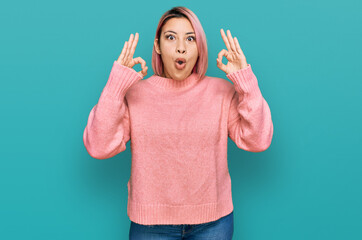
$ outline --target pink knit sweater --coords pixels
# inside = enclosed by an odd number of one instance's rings
[[[91,110],[83,136],[84,145],[91,156],[97,159],[105,159],[113,157],[126,149],[126,144],[130,139],[132,159],[130,179],[127,184],[128,192],[127,214],[131,221],[144,225],[157,224],[199,224],[217,220],[233,211],[231,184],[227,161],[227,145],[229,136],[240,149],[253,152],[265,151],[271,144],[273,132],[273,126],[270,109],[262,95],[250,64],[245,68],[225,76],[235,84],[221,78],[206,76],[199,81],[195,72],[183,81],[179,81],[154,75],[144,80],[134,69],[126,67],[114,61],[109,78],[96,105]]]

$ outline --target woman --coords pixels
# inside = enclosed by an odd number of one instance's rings
[[[258,82],[240,47],[237,39],[232,37],[229,30],[226,35],[221,28],[221,36],[227,48],[220,51],[217,60],[217,65],[233,83],[221,78],[206,76],[207,64],[207,47],[205,34],[197,17],[192,11],[184,7],[174,7],[162,16],[156,31],[152,60],[152,66],[155,74],[145,80],[140,81],[147,75],[148,68],[142,57],[133,58],[139,37],[137,33],[126,42],[118,59],[114,63],[107,83],[102,92],[98,102],[91,110],[83,137],[85,147],[91,156],[98,159],[104,159],[112,157],[126,149],[126,143],[131,139],[132,162],[130,179],[127,184],[128,194],[127,213],[131,221],[129,239],[232,239],[233,231],[233,205],[231,191],[231,180],[228,169],[227,158],[227,142],[229,136],[238,147],[247,151],[256,152],[264,151],[270,146],[273,133],[273,127],[270,110],[258,87]],[[132,67],[140,62],[143,70],[136,72]],[[225,65],[221,62],[224,55],[229,62]]]

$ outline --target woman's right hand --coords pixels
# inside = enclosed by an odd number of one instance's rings
[[[131,34],[128,42],[126,41],[123,48],[121,53],[117,61],[120,64],[130,68],[139,63],[141,64],[142,70],[138,72],[142,78],[147,75],[147,71],[148,67],[147,68],[146,63],[141,57],[133,58],[133,56],[138,42],[139,36],[137,32],[134,39],[133,34]]]

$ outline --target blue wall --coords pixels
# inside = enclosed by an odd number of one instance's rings
[[[209,51],[209,66],[207,75],[226,78],[225,73],[216,67],[217,53],[226,46],[220,35],[219,28],[229,29],[238,39],[242,49],[256,76],[263,95],[270,107],[274,126],[272,146],[264,152],[254,153],[239,149],[229,140],[229,166],[232,183],[235,224],[234,239],[261,240],[319,240],[362,239],[362,195],[361,180],[362,121],[361,22],[361,3],[355,0],[337,1],[288,1],[284,0],[268,1],[210,1],[127,1],[69,1],[27,1],[9,2],[1,6],[0,71],[1,132],[0,205],[0,239],[70,240],[75,239],[128,239],[129,221],[127,214],[127,182],[130,175],[131,155],[129,142],[126,151],[110,159],[102,161],[92,158],[84,147],[82,137],[90,110],[95,105],[108,78],[113,62],[119,55],[130,34],[137,32],[141,35],[134,57],[141,56],[149,67],[147,78],[152,75],[151,55],[156,26],[161,15],[173,6],[184,5],[197,13],[207,35]],[[140,72],[140,64],[134,67]]]

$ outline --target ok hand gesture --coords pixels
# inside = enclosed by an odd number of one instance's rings
[[[221,28],[220,32],[226,46],[228,50],[222,49],[218,54],[217,63],[217,67],[219,68],[227,74],[229,74],[239,70],[247,67],[248,63],[247,65],[246,59],[241,49],[237,39],[235,36],[234,39],[233,39],[229,30],[227,30],[227,37],[225,34],[224,30],[222,29]],[[228,62],[226,65],[222,63],[222,57],[224,56],[227,58]]]
[[[137,32],[134,39],[133,34],[131,34],[128,42],[126,41],[123,48],[121,53],[117,61],[120,64],[130,68],[139,63],[141,64],[142,70],[137,73],[142,77],[142,78],[147,75],[147,71],[148,67],[147,68],[146,63],[141,57],[133,58],[133,56],[138,42],[139,36]]]

